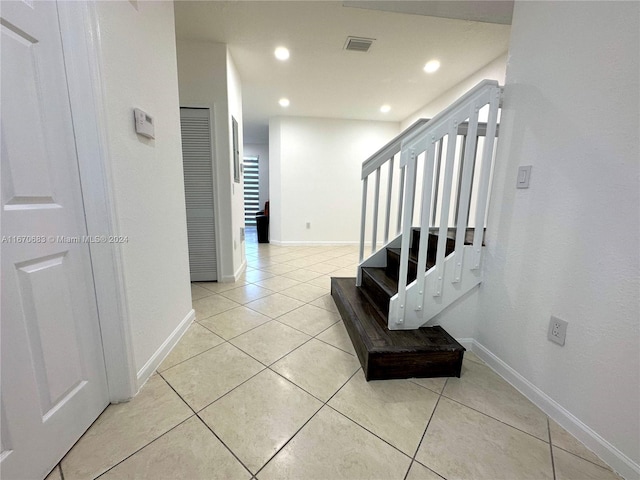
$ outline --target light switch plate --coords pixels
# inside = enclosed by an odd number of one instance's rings
[[[518,170],[517,184],[517,188],[522,189],[529,188],[530,179],[532,166],[520,166]]]

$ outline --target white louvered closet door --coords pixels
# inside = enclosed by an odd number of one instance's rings
[[[217,258],[215,232],[214,201],[214,182],[213,168],[210,108],[181,108],[181,123],[183,162],[188,236],[189,257],[191,281],[217,281]]]

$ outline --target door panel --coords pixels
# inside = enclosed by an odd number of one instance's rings
[[[17,264],[19,296],[21,300],[33,367],[39,389],[40,403],[44,418],[48,417],[51,411],[56,408],[67,394],[83,383],[82,360],[75,326],[73,322],[72,299],[68,277],[68,264],[65,254],[58,254]]]
[[[2,36],[1,104],[2,242],[1,356],[2,450],[0,455],[2,478],[43,478],[91,424],[109,402],[88,243],[84,243],[86,229],[61,39],[56,2],[4,2],[0,4],[0,32]]]

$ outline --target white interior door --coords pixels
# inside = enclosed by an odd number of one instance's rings
[[[0,468],[3,479],[42,479],[91,424],[108,404],[108,392],[88,244],[81,241],[86,232],[83,204],[56,2],[1,1],[0,5],[1,55],[1,200],[2,269],[1,278],[1,441]]]

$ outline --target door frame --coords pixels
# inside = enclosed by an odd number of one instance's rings
[[[62,40],[68,89],[88,236],[114,236],[119,234],[112,179],[109,164],[108,134],[106,127],[101,68],[100,32],[95,2],[58,2],[59,26]],[[130,400],[137,392],[137,379],[133,350],[131,321],[126,300],[121,247],[116,243],[90,243],[90,253],[110,403],[117,403]]]
[[[222,282],[221,274],[220,249],[221,240],[219,235],[220,229],[220,212],[221,214],[219,187],[220,178],[217,157],[217,148],[218,144],[216,132],[216,118],[215,120],[216,109],[215,104],[199,104],[189,103],[183,104],[181,101],[180,108],[203,109],[208,109],[209,113],[212,144],[211,154],[212,158],[212,171],[215,177],[212,183],[214,203],[214,231],[216,250],[216,274],[217,282]]]

